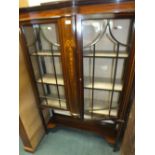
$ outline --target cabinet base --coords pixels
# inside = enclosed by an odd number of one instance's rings
[[[114,145],[115,143],[116,138],[116,134],[115,125],[108,124],[104,125],[101,125],[99,122],[95,121],[84,121],[78,118],[73,118],[71,117],[58,114],[55,114],[51,119],[49,122],[47,127],[50,127],[52,123],[61,124],[69,127],[76,128],[89,131],[94,132],[98,134],[104,138],[109,144]]]
[[[56,124],[54,122],[50,121],[47,126],[48,129],[51,129],[56,128]]]

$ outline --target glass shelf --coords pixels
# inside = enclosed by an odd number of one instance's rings
[[[117,53],[116,52],[108,51],[95,51],[95,57],[104,57],[109,58],[107,57],[112,58],[116,58],[117,57]],[[84,57],[93,57],[93,51],[84,51],[83,54]],[[121,58],[127,58],[128,57],[128,53],[126,52],[119,52],[118,57]]]
[[[61,100],[60,103],[58,99],[48,99],[44,99],[41,104],[41,105],[50,107],[55,108],[66,109],[67,107],[66,106],[66,102]],[[47,100],[47,102],[45,101]]]
[[[111,101],[106,101],[99,99],[94,99],[94,103],[95,103],[93,107],[93,110],[102,110],[110,108],[109,107],[109,102]],[[90,107],[91,101],[91,99],[87,98],[85,98],[84,101],[85,105],[84,109],[86,110],[84,111],[90,111],[91,109],[91,105]],[[115,102],[117,101],[113,102],[112,108],[117,108],[117,102]]]
[[[90,111],[92,110],[88,111],[91,113],[92,111],[93,114],[104,115],[109,115],[109,109],[104,109],[102,110],[96,110]],[[110,116],[115,116],[116,118],[117,114],[117,109],[111,109],[110,114]]]
[[[71,112],[70,111],[62,110],[57,110],[59,109],[55,110],[54,108],[53,112],[57,114],[69,116],[71,116]]]
[[[40,51],[36,52],[32,52],[32,54],[30,55],[35,56],[52,56],[52,55],[51,51]],[[61,56],[60,51],[53,51],[53,56],[60,56],[60,54]]]
[[[56,85],[56,80],[54,75],[52,74],[47,74],[43,75],[43,76],[42,80],[40,77],[37,81],[38,83],[42,83],[42,82],[46,84],[52,84]],[[62,75],[57,75],[57,84],[60,85],[64,85],[64,83]]]
[[[106,78],[97,78],[96,76],[94,83],[94,89],[108,90],[112,91],[113,89],[113,84],[111,80]],[[84,88],[91,89],[93,88],[92,82],[88,79],[90,79],[90,77],[84,77]],[[123,85],[122,86],[121,80],[116,79],[114,86],[114,91],[122,91]]]
[[[84,118],[85,119],[89,119],[87,120],[91,119],[96,119],[103,118],[105,116],[109,115],[109,109],[106,109],[102,110],[93,110],[93,112],[90,110],[89,112],[85,111]],[[111,109],[110,116],[115,117],[117,117],[117,109]],[[90,114],[91,113],[93,113],[93,118],[92,117]]]
[[[48,99],[52,99],[59,100],[56,95],[49,95],[43,96],[43,95],[39,97],[45,99],[45,98]],[[65,102],[65,98],[63,93],[63,97],[61,94],[60,99],[60,101]]]

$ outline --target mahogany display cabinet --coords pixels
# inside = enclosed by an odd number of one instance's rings
[[[20,9],[20,31],[21,43],[24,49],[24,54],[27,60],[29,67],[29,71],[31,75],[40,112],[45,129],[48,133],[48,128],[53,124],[61,124],[98,133],[109,143],[115,146],[122,137],[130,108],[130,100],[134,83],[134,1],[115,1],[99,0],[95,1],[81,0],[72,2],[70,1],[44,4],[40,6]],[[49,118],[45,117],[45,110]]]

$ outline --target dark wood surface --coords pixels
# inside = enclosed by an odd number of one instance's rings
[[[71,116],[66,116],[58,114],[55,114],[53,118],[50,120],[49,124],[54,123],[59,124],[63,124],[63,125],[71,127],[85,130],[97,133],[98,134],[104,138],[108,143],[113,145],[114,143],[115,145],[116,132],[115,128],[115,124],[108,124],[102,125],[100,121],[94,121],[90,120],[86,121],[81,121],[80,119],[69,117]]]
[[[64,60],[65,64],[65,68],[63,68],[66,74],[65,75],[67,79],[67,84],[68,88],[67,90],[69,94],[69,104],[71,112],[74,113],[78,114],[80,113],[79,108],[79,97],[78,87],[77,67],[77,63],[78,63],[76,59],[77,55],[76,54],[76,48],[75,35],[73,29],[75,23],[74,16],[70,17],[65,17],[60,19],[61,28],[59,30],[61,34],[62,42],[62,47],[63,55],[62,53]],[[67,21],[71,23],[70,24],[66,24],[65,22]]]
[[[59,18],[61,17],[70,15],[75,14],[91,14],[96,13],[94,14],[107,13],[115,13],[134,12],[135,8],[135,4],[134,1],[128,1],[126,2],[119,3],[115,3],[99,4],[89,5],[89,7],[86,5],[82,5],[77,8],[78,9],[74,9],[70,7],[69,7],[58,9],[51,10],[53,9],[48,10],[36,11],[21,12],[19,15],[20,22],[21,21],[36,19],[40,19],[53,18]]]
[[[91,5],[102,4],[115,3],[119,4],[117,3],[128,2],[134,2],[134,0],[118,0],[120,1],[114,0],[94,0],[96,1],[92,0],[78,0],[74,1],[70,0],[65,0],[67,1],[61,1],[53,2],[43,3],[42,2],[40,6],[36,6],[30,7],[20,8],[19,11],[21,13],[29,12],[40,11],[57,9],[71,7],[75,7],[82,6],[87,5],[85,6]]]
[[[77,15],[76,18],[76,27],[75,31],[76,35],[76,39],[77,51],[76,49],[77,55],[77,73],[79,88],[78,86],[79,90],[79,98],[80,112],[80,116],[83,121],[84,115],[84,107],[83,109],[84,101],[84,97],[83,88],[84,84],[83,75],[83,56],[82,51],[83,47],[82,42],[82,25],[81,23],[82,17],[81,15]]]
[[[116,147],[115,147],[117,150],[117,142],[122,140],[123,134],[124,136],[124,131],[126,127],[127,122],[130,110],[134,95],[135,91],[134,92],[135,87],[134,83],[135,73],[135,38],[134,27],[132,31],[132,36],[131,40],[132,40],[130,44],[131,49],[130,52],[130,56],[127,63],[127,68],[125,73],[125,77],[124,84],[123,93],[121,97],[121,101],[119,106],[118,115],[118,119],[125,121],[123,122],[125,123],[120,123],[117,130]]]
[[[124,81],[124,85],[122,99],[121,103],[119,107],[118,116],[119,119],[125,119],[127,114],[127,110],[129,109],[129,105],[130,97],[132,96],[130,96],[133,90],[134,83],[135,71],[135,35],[134,30],[133,28],[132,39],[132,40],[130,44],[131,45],[130,56],[128,60],[128,63],[127,68],[125,74]]]

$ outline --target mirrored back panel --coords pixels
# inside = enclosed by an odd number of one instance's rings
[[[119,104],[120,104],[120,96],[121,96],[124,84],[124,74],[125,68],[130,52],[129,44],[131,35],[132,19],[104,19],[90,18],[82,20],[82,27],[83,49],[83,77],[84,85],[83,83],[84,91],[84,119],[100,119],[106,118],[117,117]]]

